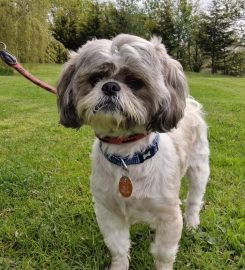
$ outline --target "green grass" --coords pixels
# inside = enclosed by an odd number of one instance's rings
[[[73,270],[77,269],[94,270],[104,269],[110,264],[110,255],[104,244],[96,222],[89,187],[89,177],[91,169],[90,154],[94,134],[87,126],[78,131],[66,129],[59,125],[55,96],[40,89],[18,75],[14,76],[0,76],[0,269],[36,270]],[[187,73],[192,95],[202,103],[207,113],[206,117],[210,128],[209,137],[211,148],[211,176],[207,191],[205,208],[201,215],[202,224],[196,232],[184,231],[174,269],[185,270],[195,269],[206,270],[236,270],[245,268],[244,249],[245,224],[244,220],[245,160],[245,79]],[[153,260],[148,250],[154,234],[146,225],[137,225],[132,228],[131,270],[153,269]],[[58,65],[33,65],[29,67],[33,73],[51,84],[55,84],[61,69]],[[182,196],[186,192],[184,186]]]

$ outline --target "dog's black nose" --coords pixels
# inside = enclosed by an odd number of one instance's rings
[[[121,90],[119,89],[121,89],[119,84],[115,82],[109,82],[105,83],[102,87],[102,91],[103,91],[105,95],[111,96],[116,95],[117,92]]]

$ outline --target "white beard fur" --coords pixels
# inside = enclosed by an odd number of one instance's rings
[[[96,139],[93,146],[91,187],[94,200],[97,220],[106,244],[112,255],[112,264],[110,270],[127,270],[129,266],[129,253],[130,243],[129,226],[140,221],[147,223],[156,230],[156,236],[151,248],[157,270],[171,270],[177,251],[182,229],[182,217],[179,198],[180,181],[183,176],[187,176],[189,183],[189,192],[187,197],[185,217],[186,225],[191,228],[195,228],[200,224],[199,215],[209,175],[209,149],[207,137],[207,126],[202,117],[201,105],[191,98],[187,98],[187,104],[183,118],[179,122],[177,128],[167,133],[160,133],[159,151],[151,158],[141,164],[129,166],[129,176],[133,184],[133,192],[129,198],[122,197],[118,190],[119,181],[124,172],[122,168],[109,162],[104,156],[99,146],[99,140]],[[127,156],[146,149],[151,143],[155,137],[155,133],[152,133],[139,141],[118,145],[102,143],[102,150],[112,154]]]

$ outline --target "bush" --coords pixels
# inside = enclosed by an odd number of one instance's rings
[[[67,61],[68,57],[68,51],[64,46],[62,43],[51,37],[51,39],[46,49],[45,60],[46,63],[63,63]]]
[[[238,51],[229,55],[229,60],[228,58],[229,63],[229,67],[227,71],[228,75],[234,75],[238,76],[245,75],[245,51]]]
[[[2,63],[0,63],[0,75],[13,75],[14,73],[13,69]]]

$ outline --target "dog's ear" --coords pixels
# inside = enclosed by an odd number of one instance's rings
[[[167,132],[176,127],[178,122],[183,116],[186,103],[186,98],[188,94],[188,90],[187,81],[182,67],[180,63],[172,58],[168,55],[164,46],[159,38],[153,38],[151,41],[154,46],[159,58],[161,62],[162,70],[162,74],[165,85],[168,88],[169,96],[163,99],[160,103],[160,107],[158,111],[154,114],[148,126],[148,130],[163,132]]]
[[[77,128],[78,128],[82,125],[81,121],[78,117],[76,111],[74,100],[74,94],[72,86],[75,73],[76,69],[75,63],[70,60],[66,65],[66,66],[59,80],[57,87],[57,98],[58,96],[57,102],[60,114],[60,123],[66,127]]]

